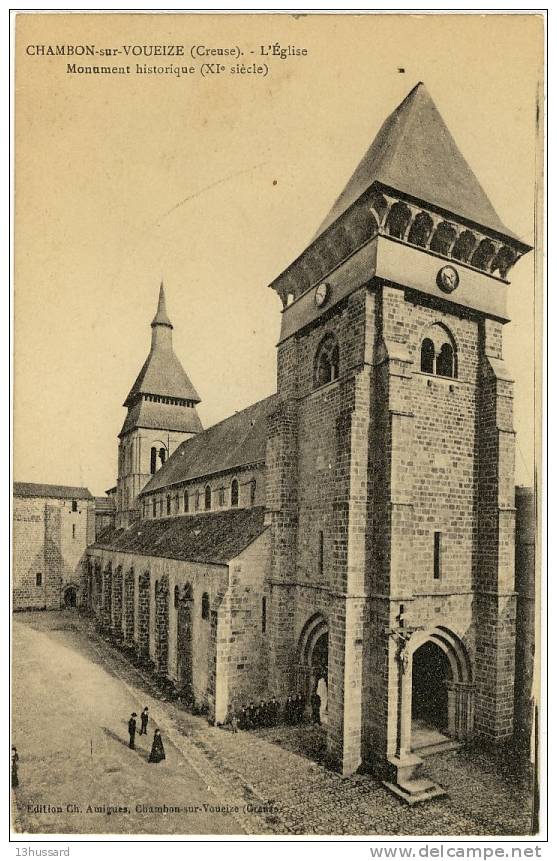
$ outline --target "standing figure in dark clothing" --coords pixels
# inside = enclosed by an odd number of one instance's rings
[[[160,731],[156,728],[154,735],[151,751],[149,757],[149,763],[157,763],[165,759],[165,753],[161,735],[160,736]]]
[[[292,697],[289,695],[287,698],[285,706],[285,721],[287,725],[293,725],[293,704]]]
[[[311,697],[312,722],[320,725],[321,723],[320,716],[321,698],[315,690]]]
[[[255,728],[257,724],[257,709],[252,699],[248,707],[249,729]]]
[[[128,722],[129,744],[129,749],[135,749],[135,738],[137,723],[136,725],[136,721],[137,713],[133,712]]]
[[[11,764],[11,787],[16,789],[19,785],[18,774],[18,764],[19,758],[16,747],[12,745]]]
[[[139,733],[140,735],[147,734],[148,722],[149,720],[148,707],[145,707],[141,714],[141,727]]]
[[[243,730],[249,729],[249,718],[248,709],[244,706],[241,711],[240,717],[239,728]]]
[[[270,718],[271,722],[271,726],[277,726],[279,722],[280,714],[280,707],[278,702],[273,695],[271,702],[271,713]]]
[[[299,724],[303,723],[304,715],[304,699],[302,693],[298,693],[297,698],[297,723]]]
[[[268,709],[268,705],[266,701],[261,701],[259,710],[260,712],[260,721],[259,723],[260,727],[268,727],[268,716],[269,714]]]

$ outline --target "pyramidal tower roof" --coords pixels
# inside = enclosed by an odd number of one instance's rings
[[[151,324],[152,330],[151,350],[123,405],[129,407],[135,403],[140,395],[146,394],[192,401],[196,403],[200,402],[200,398],[173,349],[172,342],[172,324],[167,314],[164,287],[161,282],[157,311]]]
[[[385,121],[346,186],[317,232],[317,238],[375,182],[379,183],[510,238],[517,239],[501,221],[483,189],[459,149],[424,84],[420,81]]]

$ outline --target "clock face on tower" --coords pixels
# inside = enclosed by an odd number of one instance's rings
[[[322,307],[326,303],[329,293],[329,286],[325,281],[316,287],[315,292],[315,302],[318,307]]]
[[[458,287],[459,281],[459,275],[455,268],[451,266],[444,266],[439,271],[437,277],[437,283],[440,289],[447,293],[451,293]]]

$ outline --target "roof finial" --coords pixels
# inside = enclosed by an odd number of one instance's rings
[[[161,280],[158,303],[157,312],[150,326],[163,325],[173,328],[172,324],[169,319],[166,309],[165,295],[163,281]]]

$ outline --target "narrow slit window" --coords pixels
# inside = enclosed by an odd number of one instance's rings
[[[76,537],[76,525],[74,524],[72,524],[72,539],[75,539]]]
[[[322,577],[324,568],[324,536],[323,531],[319,531],[318,536],[318,574],[320,578]]]
[[[156,447],[152,447],[151,449],[150,464],[150,471],[153,475],[156,471],[157,455],[157,451]]]
[[[434,557],[433,576],[434,580],[440,580],[442,571],[442,532],[434,532]]]
[[[266,633],[267,623],[267,601],[266,596],[262,597],[261,614],[261,630],[264,635]]]
[[[42,586],[42,573],[36,573],[36,586]]]

